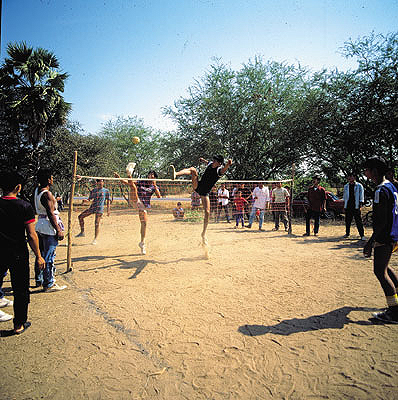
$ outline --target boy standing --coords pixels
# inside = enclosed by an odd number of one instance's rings
[[[259,224],[259,230],[262,230],[262,226],[264,218],[264,212],[267,207],[268,209],[270,199],[269,194],[269,190],[261,181],[253,191],[253,195],[254,203],[252,209],[249,220],[248,228],[251,228],[253,221],[258,210],[260,211]]]
[[[364,190],[362,184],[356,181],[355,176],[351,174],[347,176],[348,183],[344,187],[344,191],[343,195],[345,214],[346,234],[343,236],[347,238],[350,236],[350,228],[353,218],[354,218],[361,240],[365,240],[364,234],[364,230],[361,215],[361,207],[364,202]]]
[[[310,221],[312,217],[314,220],[314,236],[317,236],[318,234],[320,222],[320,215],[325,209],[326,196],[326,192],[324,188],[319,185],[321,179],[317,176],[313,176],[313,184],[308,190],[307,199],[308,197],[308,205],[309,207],[306,213],[306,232],[303,236],[310,236]]]
[[[38,219],[35,229],[38,234],[40,251],[44,258],[46,263],[45,267],[42,271],[36,263],[35,268],[35,275],[36,287],[43,286],[43,291],[48,292],[60,291],[66,288],[66,285],[60,286],[54,282],[56,249],[58,242],[64,238],[64,231],[62,222],[60,219],[57,207],[58,205],[56,200],[50,189],[53,184],[53,177],[50,170],[46,169],[42,169],[38,171],[37,177],[39,185],[35,190],[34,197],[35,206]]]
[[[287,189],[282,187],[282,182],[276,182],[276,187],[272,191],[272,205],[274,212],[275,228],[274,226],[273,231],[279,231],[279,225],[281,218],[284,225],[285,231],[288,231],[288,224],[287,211],[285,211],[291,207],[289,203],[290,197],[289,193]]]
[[[225,183],[222,183],[220,188],[217,193],[218,197],[218,203],[217,218],[216,222],[218,222],[220,218],[221,211],[223,208],[227,219],[227,222],[230,223],[230,219],[229,212],[228,207],[229,209],[229,192],[226,188],[226,187]]]
[[[42,270],[45,266],[45,262],[40,253],[38,239],[35,229],[35,214],[32,205],[16,197],[22,188],[22,180],[21,176],[13,172],[2,172],[0,178],[0,186],[4,194],[0,199],[0,249],[1,253],[0,266],[0,276],[3,277],[5,272],[9,269],[11,278],[11,283],[14,294],[14,301],[13,305],[14,309],[14,334],[22,334],[31,324],[27,320],[28,305],[30,301],[29,286],[29,255],[26,243],[25,232],[27,236],[29,245],[36,256],[36,265]]]
[[[243,228],[244,226],[244,215],[243,217],[244,208],[245,204],[248,204],[248,201],[244,198],[242,196],[242,192],[239,190],[235,192],[234,201],[236,211],[235,212],[236,222],[235,229],[238,228],[239,222],[240,220]]]
[[[207,244],[207,239],[206,234],[210,213],[210,205],[209,194],[215,184],[218,180],[228,169],[232,165],[232,161],[230,158],[224,166],[224,159],[221,155],[213,156],[213,160],[209,162],[203,158],[198,159],[203,163],[207,163],[207,166],[200,180],[196,168],[192,167],[181,170],[176,173],[174,166],[170,166],[173,176],[172,175],[173,180],[178,176],[187,175],[191,175],[193,189],[200,195],[205,213],[202,233],[201,235],[203,244]]]
[[[383,289],[388,307],[386,311],[375,313],[374,317],[384,322],[398,324],[398,299],[397,295],[398,277],[388,265],[391,257],[393,246],[398,240],[398,189],[389,181],[385,179],[385,174],[387,170],[386,162],[382,158],[372,157],[364,163],[365,175],[377,185],[374,197],[373,206],[373,233],[371,237],[365,245],[363,251],[365,257],[370,257],[372,252],[372,248],[374,248],[374,273]]]

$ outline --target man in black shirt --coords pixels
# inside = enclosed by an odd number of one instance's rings
[[[187,175],[191,175],[193,189],[201,196],[202,204],[205,211],[203,228],[201,236],[202,236],[202,243],[206,245],[207,243],[206,232],[210,214],[210,205],[209,194],[215,184],[221,176],[225,173],[232,163],[230,158],[224,166],[224,158],[219,155],[213,157],[213,161],[209,162],[203,158],[198,159],[202,163],[206,163],[207,166],[200,180],[196,168],[192,167],[175,172],[174,166],[170,166],[173,175],[172,178],[174,179],[178,176]]]
[[[38,239],[35,229],[35,215],[32,206],[27,202],[16,197],[21,190],[22,186],[22,178],[17,173],[11,172],[3,172],[0,176],[0,187],[3,191],[3,195],[0,199],[0,276],[3,276],[5,271],[9,268],[11,279],[11,283],[14,295],[14,333],[17,334],[23,333],[31,324],[27,320],[27,316],[29,300],[29,256],[25,234],[26,233],[29,245],[33,251],[36,257],[36,262],[40,269],[44,269],[45,262],[40,253]]]

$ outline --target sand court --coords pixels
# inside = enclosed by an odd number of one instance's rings
[[[292,236],[282,231],[272,232],[271,220],[264,223],[265,232],[259,232],[254,224],[252,229],[233,229],[234,224],[210,223],[208,231],[210,251],[208,260],[200,243],[201,224],[173,220],[172,214],[150,214],[147,235],[147,255],[140,255],[138,216],[130,210],[115,210],[110,217],[103,217],[98,244],[92,245],[94,222],[86,218],[86,237],[73,239],[73,272],[66,274],[66,242],[57,249],[57,281],[68,285],[68,290],[58,293],[42,293],[33,288],[29,313],[32,326],[22,336],[0,337],[1,361],[0,399],[71,398],[114,399],[396,399],[398,387],[398,326],[378,324],[369,320],[371,312],[385,307],[385,298],[372,270],[372,261],[362,257],[362,243],[354,237],[343,239],[344,223],[321,221],[320,236],[300,237],[305,230],[303,220],[294,220]],[[394,254],[390,265],[397,271],[398,259]],[[74,229],[77,233],[77,212],[73,215]],[[12,323],[3,323],[0,329],[11,329]],[[11,287],[7,277],[4,287]]]

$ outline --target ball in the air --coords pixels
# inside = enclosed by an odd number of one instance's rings
[[[132,138],[132,142],[135,144],[138,144],[140,142],[140,138],[136,136]]]

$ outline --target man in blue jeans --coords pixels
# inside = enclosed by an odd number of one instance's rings
[[[40,169],[37,176],[39,185],[36,189],[34,197],[36,212],[38,215],[38,220],[35,228],[39,238],[40,251],[46,263],[45,267],[43,271],[39,269],[35,265],[35,275],[36,287],[43,286],[43,291],[50,292],[64,290],[66,286],[60,286],[55,283],[54,272],[55,274],[55,265],[54,265],[58,241],[64,239],[63,226],[57,208],[57,202],[50,190],[53,183],[53,177],[50,171],[45,169]]]

